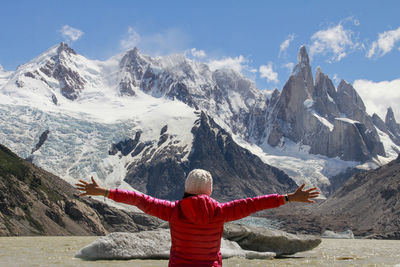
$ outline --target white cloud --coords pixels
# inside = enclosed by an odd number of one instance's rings
[[[190,51],[191,55],[196,58],[205,58],[206,56],[206,54],[204,50],[197,50],[196,48],[192,48]]]
[[[295,66],[295,63],[291,62],[285,64],[281,67],[287,68],[289,73],[293,73],[292,72]]]
[[[233,57],[228,57],[221,59],[215,59],[208,62],[208,64],[211,70],[222,69],[232,69],[236,71],[241,73],[243,69],[248,65],[245,64],[249,61],[246,58],[241,55],[240,56],[232,58]]]
[[[384,121],[387,112],[387,108],[391,106],[395,115],[396,121],[399,122],[400,120],[400,78],[395,80],[389,81],[375,82],[367,80],[354,80],[353,86],[361,97],[367,108],[367,112],[371,115],[376,112]]]
[[[294,34],[290,34],[286,40],[281,43],[280,48],[279,56],[283,53],[285,53],[290,44],[290,42],[294,40],[295,37]]]
[[[61,32],[62,36],[69,41],[72,42],[76,41],[84,34],[83,31],[80,30],[72,27],[68,25],[65,25],[58,31]]]
[[[273,71],[272,62],[269,62],[268,65],[261,65],[259,69],[259,71],[261,74],[261,78],[266,78],[268,82],[272,82],[277,83],[279,82],[278,77],[278,73]]]
[[[354,43],[352,39],[353,33],[351,30],[346,30],[340,22],[337,26],[331,27],[325,30],[321,30],[313,34],[311,38],[312,42],[310,49],[310,55],[311,57],[318,54],[332,54],[330,61],[339,61],[347,55],[347,50],[352,49],[358,46],[358,43]]]
[[[393,49],[396,43],[400,41],[400,26],[398,29],[384,32],[378,34],[378,40],[374,41],[371,46],[370,50],[368,51],[367,56],[369,58],[373,57],[375,55],[379,57],[383,56],[389,52]]]
[[[120,45],[122,49],[126,50],[131,49],[135,47],[137,47],[141,40],[141,38],[134,28],[130,27],[129,26],[127,35],[122,39],[120,41]]]

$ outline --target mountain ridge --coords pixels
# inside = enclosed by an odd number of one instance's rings
[[[233,140],[261,158],[264,162],[284,170],[298,183],[305,181],[323,188],[329,185],[329,178],[348,168],[364,163],[368,166],[378,166],[389,160],[399,149],[394,143],[395,135],[385,123],[385,131],[377,131],[372,119],[366,113],[361,99],[351,85],[342,81],[337,91],[329,77],[317,69],[315,84],[306,48],[300,47],[297,65],[282,91],[276,90],[271,94],[265,94],[257,89],[253,82],[233,70],[211,70],[205,63],[195,62],[179,54],[155,58],[143,55],[135,48],[121,55],[102,62],[87,59],[70,49],[67,44],[61,43],[17,70],[0,89],[0,112],[5,115],[1,125],[0,140],[22,156],[31,158],[34,163],[56,169],[57,174],[70,181],[78,176],[99,175],[107,184],[130,187],[124,180],[128,172],[127,167],[138,162],[145,152],[153,155],[170,145],[179,146],[186,155],[181,160],[185,161],[192,151],[193,135],[191,131],[196,119],[196,112],[203,111],[232,136]],[[112,155],[108,153],[113,145],[129,139],[135,140],[135,133],[142,132],[141,141],[149,146],[129,158],[118,152]],[[45,130],[49,130],[48,137],[38,150],[33,151]],[[159,130],[168,124],[168,137],[170,141],[160,139]],[[295,159],[300,165],[295,165],[289,160],[279,160],[285,157]],[[346,98],[349,92],[354,97]],[[335,98],[344,103],[335,103]],[[19,115],[10,114],[8,109]],[[395,122],[394,129],[400,127]],[[340,115],[343,110],[347,115]]]

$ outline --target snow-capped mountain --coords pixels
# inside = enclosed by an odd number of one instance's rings
[[[19,155],[71,182],[93,175],[109,186],[132,187],[162,197],[178,199],[186,172],[195,167],[209,168],[215,179],[216,192],[224,199],[260,193],[270,188],[283,192],[295,187],[291,179],[270,164],[283,170],[298,183],[306,182],[323,188],[329,186],[329,178],[349,168],[365,162],[374,167],[395,157],[399,148],[395,143],[396,129],[400,129],[394,118],[376,128],[378,119],[367,115],[361,99],[351,85],[343,81],[336,90],[328,76],[317,70],[315,84],[305,46],[300,49],[298,63],[282,91],[275,90],[272,94],[266,94],[256,88],[253,82],[233,70],[225,69],[212,71],[207,64],[193,61],[180,54],[154,58],[141,54],[136,48],[104,61],[90,60],[78,54],[65,43],[61,43],[11,73],[0,70],[0,141]]]

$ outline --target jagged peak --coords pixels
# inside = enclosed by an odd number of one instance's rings
[[[317,66],[315,75],[316,77],[322,74],[323,74],[322,70],[320,66]]]
[[[343,79],[342,79],[339,84],[337,89],[339,90],[337,91],[341,91],[347,88],[349,88],[350,85],[352,87],[350,83]]]
[[[297,60],[298,60],[298,64],[310,65],[309,57],[307,51],[307,50],[305,45],[302,45],[299,50]]]
[[[138,55],[140,54],[138,49],[139,48],[135,47],[131,49],[127,51],[126,50],[126,54],[134,56],[132,55]]]
[[[327,77],[327,75],[323,73],[321,68],[319,65],[316,69],[315,78],[315,84],[318,84],[322,78],[323,79],[325,77]]]
[[[388,107],[387,110],[386,116],[385,119],[385,123],[396,123],[395,117],[394,114],[392,107]]]
[[[77,54],[70,46],[69,47],[67,43],[63,42],[62,42],[58,45],[57,52],[59,55],[63,52],[65,51],[66,52],[69,54],[72,54],[77,55]]]
[[[122,66],[127,64],[129,65],[133,63],[135,65],[137,64],[142,65],[146,65],[149,63],[150,59],[150,58],[147,57],[140,53],[139,49],[136,47],[133,48],[125,52],[120,62],[120,63]]]

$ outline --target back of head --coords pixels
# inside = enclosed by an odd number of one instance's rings
[[[201,169],[194,169],[189,173],[185,182],[185,192],[189,194],[197,195],[202,194],[211,195],[213,186],[213,180],[211,175],[208,171]]]

